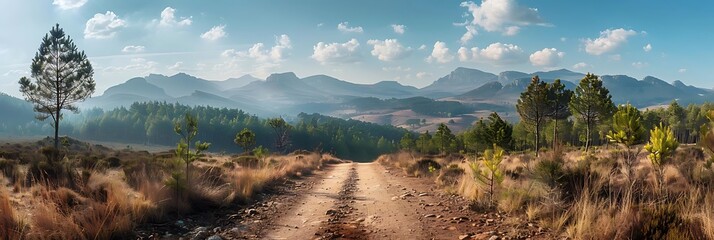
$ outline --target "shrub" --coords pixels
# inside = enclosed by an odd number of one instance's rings
[[[19,177],[20,177],[20,173],[18,169],[18,166],[17,161],[13,160],[6,159],[0,158],[0,170],[3,174],[9,181],[12,185],[12,183],[16,183]]]
[[[689,223],[682,218],[675,207],[669,204],[659,204],[652,207],[648,207],[641,210],[640,217],[640,225],[634,229],[633,239],[695,239],[696,236],[702,236],[700,235],[693,235],[693,232],[686,228],[689,226],[693,226],[695,224]]]
[[[436,171],[434,170],[439,170],[441,169],[441,165],[439,163],[432,159],[426,158],[427,159],[422,159],[411,165],[407,168],[407,173],[416,177],[433,175],[432,174]]]
[[[109,157],[105,159],[102,161],[106,162],[107,166],[111,167],[112,168],[117,168],[121,166],[121,161],[119,158],[115,157]]]
[[[451,164],[446,168],[442,168],[439,175],[436,180],[436,183],[440,186],[455,186],[464,174],[466,172],[456,164]]]

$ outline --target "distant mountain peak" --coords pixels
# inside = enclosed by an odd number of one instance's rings
[[[274,73],[267,77],[266,80],[266,81],[270,82],[275,81],[296,80],[300,80],[299,79],[294,72],[286,72],[284,73]]]
[[[689,87],[681,81],[679,80],[675,80],[672,84],[673,86],[681,88],[682,87]]]

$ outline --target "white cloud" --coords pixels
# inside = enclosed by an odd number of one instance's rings
[[[650,45],[649,43],[643,47],[643,50],[646,52],[650,52],[652,49],[651,43]]]
[[[426,61],[430,63],[434,62],[443,63],[447,63],[452,61],[454,57],[454,56],[449,53],[449,49],[446,45],[446,43],[440,41],[436,41],[434,45],[432,52],[430,56],[426,58]]]
[[[573,65],[574,70],[575,69],[581,69],[586,68],[591,66],[584,62],[580,62]]]
[[[420,50],[425,50],[427,46],[423,44],[417,49]]]
[[[382,67],[382,70],[388,72],[407,72],[411,71],[411,68],[407,67],[398,66],[396,67]]]
[[[561,37],[560,40],[562,42],[566,42],[567,40],[567,38],[565,37]]]
[[[337,29],[342,32],[345,33],[363,33],[363,29],[361,26],[353,27],[349,27],[349,22],[342,22],[338,24]]]
[[[382,61],[391,61],[406,58],[410,53],[411,55],[412,49],[409,47],[405,47],[399,43],[397,39],[385,39],[384,41],[380,40],[370,40],[366,43],[373,45],[373,49],[370,53],[377,58]]]
[[[102,39],[111,38],[115,35],[117,30],[122,27],[126,26],[126,22],[123,20],[118,18],[116,14],[112,11],[108,11],[104,14],[98,13],[86,22],[84,33],[84,38],[89,39],[93,38],[96,39]]]
[[[687,69],[686,68],[682,68],[677,71],[680,73],[686,73],[687,71]]]
[[[174,65],[168,66],[167,65],[167,69],[172,70],[177,70],[183,66],[183,62],[179,61],[180,62],[176,62]]]
[[[647,62],[641,62],[637,61],[639,62],[634,62],[633,61],[632,66],[639,69],[645,67],[649,66]]]
[[[225,25],[218,25],[220,26],[215,26],[213,27],[208,31],[200,35],[202,37],[201,38],[212,41],[219,39],[225,36],[226,32],[224,31]]]
[[[585,40],[585,51],[592,55],[601,55],[615,50],[621,46],[622,44],[626,43],[628,38],[637,34],[637,32],[633,30],[628,30],[621,28],[617,29],[607,29],[601,32],[599,38],[593,39],[589,39],[589,38]]]
[[[473,39],[473,38],[477,33],[476,27],[472,25],[468,25],[464,27],[468,30],[464,33],[460,39],[461,44],[464,45],[468,43],[469,41]]]
[[[404,34],[406,29],[406,27],[405,25],[393,24],[390,26],[392,27],[394,32],[398,34]]]
[[[166,7],[161,13],[160,25],[163,26],[187,26],[192,24],[192,16],[187,18],[182,16],[180,21],[177,21],[175,15],[175,9],[170,7]]]
[[[227,57],[234,57],[252,59],[259,63],[278,63],[284,61],[287,56],[287,50],[292,48],[291,41],[288,35],[284,34],[277,38],[276,36],[275,45],[269,49],[266,49],[264,43],[256,43],[250,48],[246,51],[237,51],[233,49],[229,49],[224,51],[220,56]]]
[[[322,64],[337,63],[344,63],[357,62],[360,56],[357,50],[360,44],[357,39],[352,39],[344,43],[329,43],[319,42],[313,47],[314,51],[311,57]]]
[[[323,26],[325,24],[323,23],[318,23],[317,26],[319,28]]]
[[[154,71],[158,63],[154,61],[150,61],[143,58],[132,58],[129,65],[121,66],[112,66],[102,69],[106,72],[130,71],[133,71],[137,73],[141,73],[150,72]]]
[[[463,2],[459,5],[468,9],[468,15],[472,18],[463,24],[467,30],[461,39],[463,45],[474,37],[477,33],[477,27],[483,29],[488,32],[500,32],[505,35],[510,36],[517,34],[521,26],[536,25],[547,25],[541,18],[537,9],[519,5],[515,0],[483,0],[480,6],[472,1]]]
[[[542,67],[553,67],[558,66],[565,54],[564,52],[560,52],[555,48],[544,48],[543,50],[537,51],[530,55],[529,60],[533,66]]]
[[[54,0],[52,4],[55,5],[57,5],[59,8],[64,10],[78,8],[82,6],[87,3],[88,0]]]
[[[432,76],[432,74],[431,73],[423,72],[418,72],[416,75],[417,78],[421,79]]]
[[[613,54],[615,55],[611,55],[610,58],[609,56],[610,60],[615,61],[620,61],[622,57],[621,56],[620,54]]]
[[[229,49],[222,52],[221,55],[225,60],[225,61],[214,66],[214,70],[240,70],[237,68],[246,64],[253,64],[250,68],[254,74],[257,74],[262,76],[267,75],[274,69],[279,66],[281,62],[285,61],[288,55],[287,50],[292,49],[291,41],[288,35],[284,34],[276,38],[275,45],[268,49],[264,43],[256,43],[251,47],[244,51],[238,51],[234,49]]]
[[[463,62],[468,61],[482,61],[497,65],[505,65],[525,62],[527,56],[519,46],[511,44],[505,44],[498,42],[491,44],[485,48],[481,49],[474,47],[470,49],[463,47],[461,47],[458,51],[459,60]]]
[[[127,53],[137,53],[144,52],[145,48],[144,46],[140,46],[128,45],[129,46],[125,46],[122,50],[122,52]]]

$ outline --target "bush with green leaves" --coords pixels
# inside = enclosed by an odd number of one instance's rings
[[[612,122],[612,129],[606,136],[610,142],[621,145],[623,148],[624,171],[627,175],[628,180],[632,183],[633,179],[634,171],[633,167],[636,162],[639,150],[633,152],[630,148],[634,145],[639,144],[643,141],[645,132],[642,122],[642,117],[640,111],[630,104],[618,106],[617,112],[613,115]]]
[[[500,165],[503,159],[504,150],[494,144],[493,149],[488,149],[484,151],[483,156],[480,161],[475,161],[470,163],[470,167],[476,180],[487,186],[487,191],[490,203],[493,204],[493,197],[495,192],[495,188],[502,183],[504,179],[504,175],[500,168]]]
[[[674,134],[669,126],[664,126],[660,124],[660,126],[654,128],[650,133],[650,138],[649,142],[645,145],[645,149],[650,153],[648,157],[652,163],[655,167],[660,168],[667,163],[668,158],[671,157],[678,147],[679,145],[674,135]]]
[[[248,152],[256,143],[256,134],[252,131],[247,128],[245,128],[238,133],[237,133],[235,137],[234,142],[242,148],[244,152]]]
[[[674,153],[679,145],[670,127],[661,125],[656,127],[650,132],[650,139],[644,148],[650,153],[648,157],[655,168],[657,170],[659,183],[661,188],[663,181],[663,167]]]

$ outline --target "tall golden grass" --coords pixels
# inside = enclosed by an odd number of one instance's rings
[[[190,177],[191,185],[178,192],[168,184],[172,173],[176,172],[170,156],[162,156],[152,159],[145,153],[137,155],[138,159],[131,159],[133,155],[125,151],[118,155],[123,159],[121,168],[101,168],[96,164],[88,164],[91,168],[80,166],[68,168],[67,174],[80,177],[64,178],[63,184],[57,184],[48,179],[40,181],[18,181],[16,176],[23,176],[24,172],[11,165],[14,180],[6,183],[23,186],[14,193],[7,192],[4,187],[0,189],[0,239],[119,239],[134,238],[134,228],[139,224],[147,222],[161,222],[171,220],[178,216],[190,214],[194,211],[225,207],[232,204],[249,202],[258,194],[283,179],[307,176],[324,164],[342,162],[332,156],[313,153],[304,153],[281,156],[272,155],[262,159],[259,167],[242,167],[224,163],[234,161],[231,157],[204,160],[194,166]],[[11,194],[27,194],[31,199],[25,199],[30,207],[23,208],[20,212],[10,202]]]
[[[659,190],[655,172],[645,153],[640,153],[632,167],[634,182],[627,181],[625,165],[616,149],[599,148],[588,155],[578,150],[547,152],[537,159],[525,154],[506,156],[500,167],[507,177],[497,190],[497,210],[537,223],[560,236],[575,239],[714,239],[714,168],[706,164],[707,157],[699,148],[690,146],[679,149],[670,164],[664,167],[664,185]],[[465,156],[459,161],[450,160],[448,164],[453,164],[465,170],[459,181],[442,187],[447,191],[458,194],[477,203],[486,201],[484,186],[474,179],[473,173],[469,171],[468,162],[474,161],[474,157]],[[421,159],[428,158],[441,162],[447,162],[443,158],[403,152],[381,156],[378,161],[383,165],[407,171]],[[550,168],[555,172],[554,176],[542,176]],[[562,164],[542,165],[547,161],[554,161]],[[475,208],[480,211],[490,211],[483,208]],[[441,168],[442,174],[449,168]]]

